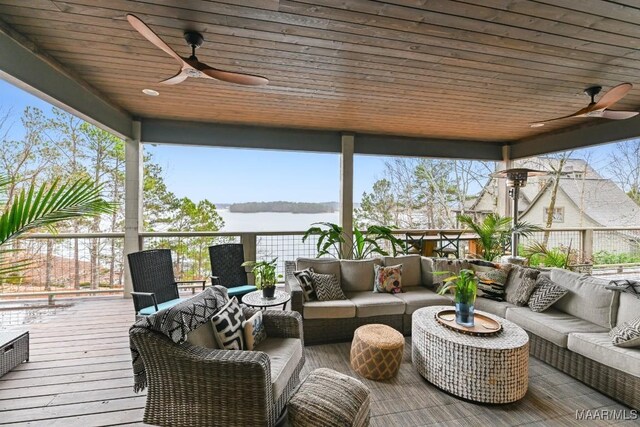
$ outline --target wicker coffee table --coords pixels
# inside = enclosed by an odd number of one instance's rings
[[[485,312],[483,314],[500,322],[503,329],[495,335],[482,337],[467,335],[446,328],[435,321],[435,316],[440,310],[452,308],[448,306],[433,306],[414,311],[412,319],[412,362],[422,376],[436,386],[454,395],[477,402],[494,403],[507,403],[517,401],[525,395],[528,385],[529,340],[526,331],[509,321]]]

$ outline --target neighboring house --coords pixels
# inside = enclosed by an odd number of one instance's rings
[[[563,168],[563,175],[560,179],[554,210],[551,228],[630,227],[640,227],[640,207],[612,181],[601,176],[582,159],[568,159]],[[545,228],[553,187],[552,182],[549,177],[530,177],[526,187],[522,188],[519,203],[519,219]],[[594,252],[602,250],[610,252],[639,252],[638,233],[626,232],[595,231],[599,234],[594,240]],[[470,214],[480,215],[496,211],[498,179],[493,179],[483,189],[466,211]],[[523,162],[519,162],[516,167],[552,171],[557,168],[558,160],[547,158],[535,158]],[[576,246],[579,239],[579,232],[565,232],[552,233],[551,246],[562,244],[566,246],[571,242]]]

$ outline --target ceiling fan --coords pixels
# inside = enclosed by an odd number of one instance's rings
[[[127,14],[127,19],[131,26],[150,42],[171,56],[178,61],[181,67],[180,71],[174,76],[160,82],[160,83],[172,85],[183,82],[187,77],[200,78],[208,78],[243,85],[252,85],[256,86],[268,84],[268,79],[260,76],[226,71],[220,70],[209,66],[199,61],[195,55],[196,48],[200,47],[204,41],[203,37],[200,33],[193,31],[188,31],[184,33],[184,37],[187,43],[191,48],[192,52],[190,57],[181,57],[170,47],[149,27],[140,19],[132,14]]]
[[[539,127],[543,126],[548,122],[569,118],[578,117],[594,117],[618,120],[627,119],[636,116],[640,112],[628,111],[617,111],[607,109],[624,97],[634,86],[630,83],[622,83],[612,88],[608,91],[596,102],[594,97],[602,91],[602,86],[591,86],[583,91],[592,99],[589,105],[570,115],[529,124],[532,127]]]

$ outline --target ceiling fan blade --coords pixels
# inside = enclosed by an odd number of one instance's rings
[[[537,122],[530,123],[530,127],[540,127],[549,122],[551,122],[564,119],[578,117],[584,117],[591,111],[589,107],[586,107],[570,115],[555,118]]]
[[[622,83],[612,88],[603,95],[596,104],[594,110],[607,108],[614,104],[621,99],[632,89],[633,85],[630,83]]]
[[[176,75],[160,82],[158,82],[162,84],[173,85],[183,82],[188,76],[187,72],[186,74],[184,70],[185,69],[181,69]]]
[[[602,113],[601,117],[609,119],[617,120],[621,120],[630,118],[635,116],[639,114],[639,112],[625,111],[620,111],[606,110]]]
[[[161,49],[174,58],[182,65],[185,61],[170,47],[149,27],[141,20],[133,14],[127,14],[127,19],[131,26],[140,33],[140,34],[157,47]]]
[[[246,85],[259,86],[268,84],[270,82],[267,78],[259,76],[246,74],[230,72],[220,70],[210,67],[203,63],[199,63],[197,69],[206,75],[212,78],[223,81],[237,84]]]

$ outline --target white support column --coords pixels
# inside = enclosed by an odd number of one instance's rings
[[[354,134],[343,134],[341,140],[341,145],[340,190],[340,224],[343,228],[347,245],[341,249],[345,257],[350,258],[352,249],[353,229],[353,179],[354,169],[353,165],[354,147]]]
[[[506,185],[506,178],[498,178],[497,189],[497,211],[502,216],[512,216],[512,202],[509,194],[509,190]],[[498,169],[501,170],[512,168],[511,151],[511,147],[505,144],[502,148],[502,162],[500,162]]]
[[[127,254],[141,250],[142,246],[139,233],[142,229],[143,179],[143,147],[141,141],[141,123],[138,121],[134,121],[132,127],[133,139],[126,139],[125,152],[125,226],[124,249],[125,274],[124,297],[131,298],[130,292],[133,290],[127,258]]]

